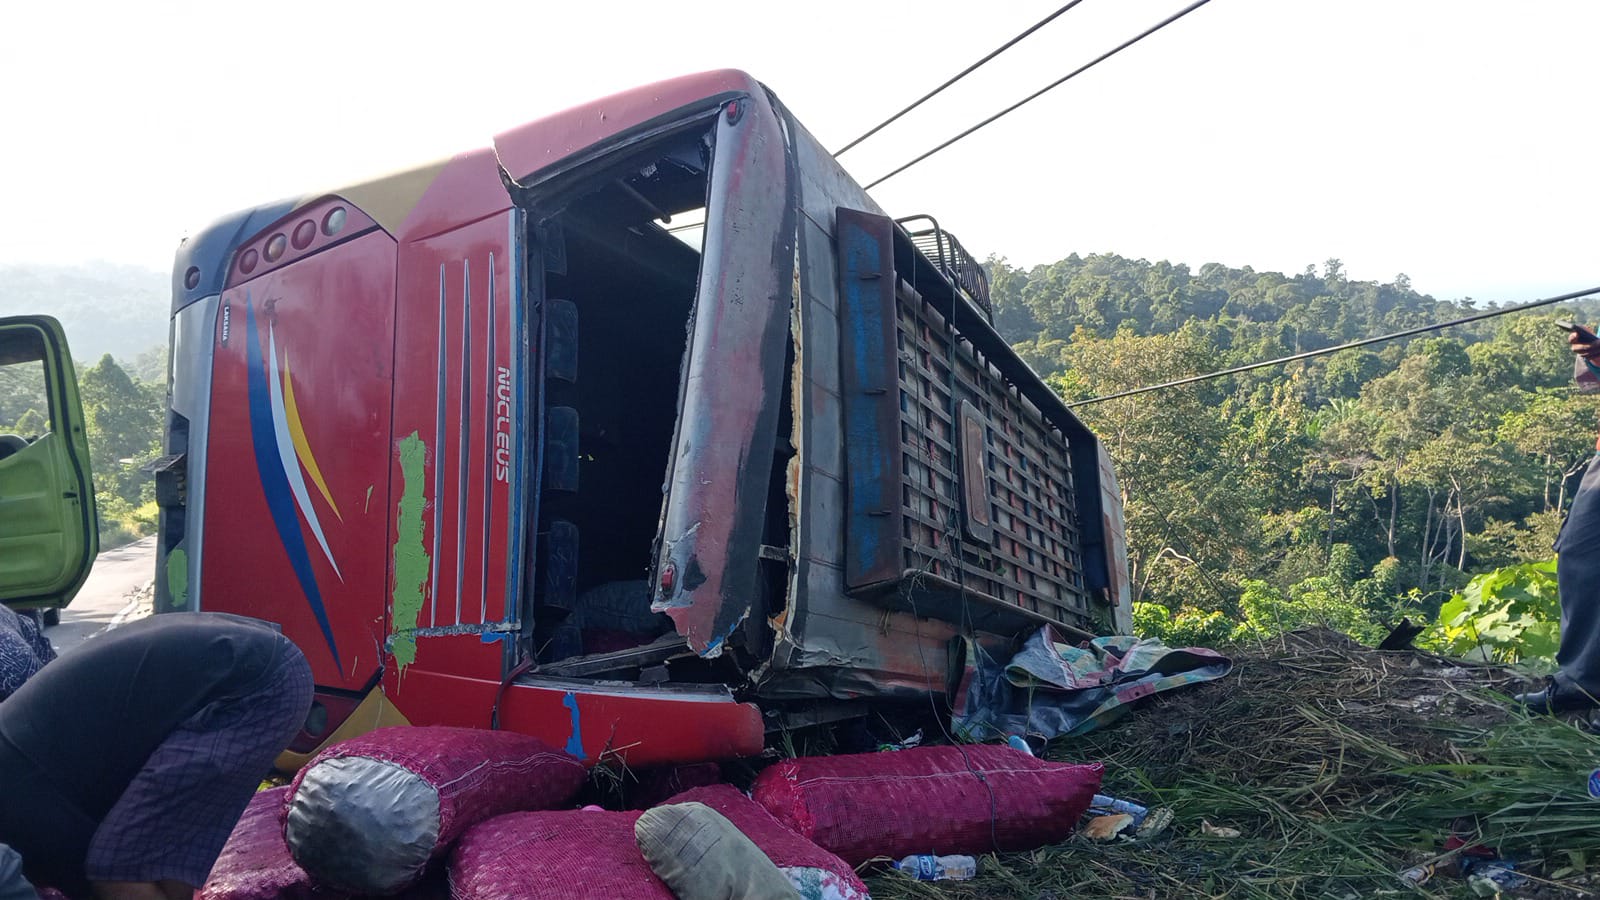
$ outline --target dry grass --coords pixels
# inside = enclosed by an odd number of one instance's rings
[[[1107,792],[1174,809],[1177,819],[1165,838],[1153,842],[1094,845],[1080,839],[1034,852],[986,858],[979,879],[963,884],[919,884],[890,873],[872,880],[875,898],[1083,898],[1473,896],[1464,880],[1441,871],[1420,891],[1398,878],[1410,866],[1437,858],[1449,866],[1441,845],[1453,832],[1500,849],[1536,878],[1518,897],[1600,897],[1600,883],[1589,873],[1600,861],[1600,804],[1585,794],[1586,774],[1600,765],[1600,739],[1568,722],[1527,718],[1508,708],[1505,696],[1523,687],[1525,679],[1501,667],[1466,664],[1418,652],[1375,652],[1328,630],[1294,633],[1263,647],[1235,648],[1236,670],[1226,679],[1156,697],[1120,725],[1049,748],[1051,758],[1107,762]],[[1243,831],[1239,839],[1206,838],[1199,832],[1202,819]]]

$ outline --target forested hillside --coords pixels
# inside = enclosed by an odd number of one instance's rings
[[[1495,318],[1472,326],[1075,409],[1111,449],[1126,498],[1133,586],[1143,629],[1203,643],[1322,621],[1370,641],[1403,615],[1429,617],[1471,574],[1515,563],[1548,559],[1563,505],[1594,447],[1600,404],[1571,390],[1572,360],[1556,318],[1593,321],[1596,308],[1571,305]],[[1492,309],[1436,300],[1413,290],[1403,274],[1388,284],[1349,280],[1336,260],[1293,276],[1208,263],[1199,270],[1107,254],[1068,258],[1026,271],[990,259],[997,327],[1070,402]]]
[[[60,319],[77,365],[81,397],[89,435],[102,547],[112,547],[154,530],[157,513],[150,476],[140,468],[159,454],[167,365],[169,287],[165,273],[101,262],[73,266],[18,265],[0,266],[0,316],[44,314]],[[42,371],[31,365],[0,366],[0,432],[32,437],[49,429]]]
[[[167,273],[138,267],[98,262],[67,266],[31,265],[0,265],[0,316],[44,313],[58,318],[64,325],[76,359],[93,361],[108,353],[121,360],[132,362],[142,354],[167,345],[170,284]],[[164,369],[158,379],[166,379]]]

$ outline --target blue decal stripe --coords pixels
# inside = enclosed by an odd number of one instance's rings
[[[248,403],[255,462],[274,525],[295,574],[314,614],[339,671],[343,670],[333,633],[311,567],[311,563],[279,450],[273,418],[270,392],[266,380],[266,369],[252,303],[246,298],[247,339]]]
[[[570,710],[571,733],[564,749],[570,754],[581,760],[586,758],[581,733],[581,717],[577,697],[574,692],[566,692],[562,703]]]

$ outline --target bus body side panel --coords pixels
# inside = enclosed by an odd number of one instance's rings
[[[520,496],[516,461],[527,427],[516,419],[518,379],[513,378],[513,351],[521,342],[520,280],[515,213],[502,186],[493,154],[486,150],[458,157],[445,169],[406,224],[400,238],[393,440],[388,449],[393,490],[385,513],[392,527],[388,588],[384,595],[385,692],[414,724],[438,724],[466,715],[486,727],[490,708],[475,701],[485,684],[498,688],[516,632],[515,578],[508,576],[515,523],[514,498]],[[447,212],[454,207],[480,212],[491,200],[498,191],[498,210],[450,227]],[[448,679],[464,691],[458,699],[422,687],[439,682],[423,673]]]
[[[889,610],[851,597],[846,591],[846,473],[840,356],[841,326],[834,220],[837,206],[878,212],[878,207],[796,120],[787,118],[800,180],[800,343],[797,364],[802,372],[795,400],[801,465],[794,503],[798,512],[797,557],[790,594],[791,610],[778,627],[772,662],[759,689],[762,696],[774,700],[829,697],[842,700],[873,696],[914,697],[945,690],[953,625]]]
[[[493,141],[499,161],[513,179],[525,185],[586,162],[591,153],[602,150],[614,137],[671,121],[686,108],[705,104],[709,98],[737,95],[762,96],[763,88],[748,74],[735,70],[714,70],[684,76],[627,90],[564,110],[497,135]]]
[[[426,724],[487,728],[497,704],[501,729],[534,736],[589,763],[612,762],[635,768],[746,757],[760,754],[764,745],[764,722],[755,704],[736,702],[723,685],[646,685],[544,677],[524,677],[502,692],[494,679],[464,678],[424,668],[425,647],[417,664],[406,671],[402,688],[409,704],[432,711]]]
[[[274,621],[307,654],[317,685],[358,691],[371,683],[380,664],[381,596],[387,565],[387,508],[394,309],[394,240],[376,230],[223,291],[212,337],[213,364],[205,480],[204,564],[200,607]]]

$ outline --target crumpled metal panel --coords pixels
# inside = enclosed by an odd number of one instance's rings
[[[761,542],[781,404],[795,253],[796,216],[792,167],[782,126],[763,96],[728,101],[718,119],[707,228],[667,498],[664,508],[658,582],[651,609],[668,614],[695,653],[714,658],[746,617],[758,589],[758,549]]]
[[[1131,587],[1128,571],[1124,511],[1120,489],[1109,454],[1102,443],[1095,441],[1098,452],[1099,483],[1102,493],[1102,530],[1107,571],[1106,598],[1110,605],[1111,621],[1115,634],[1124,635],[1133,634]]]

